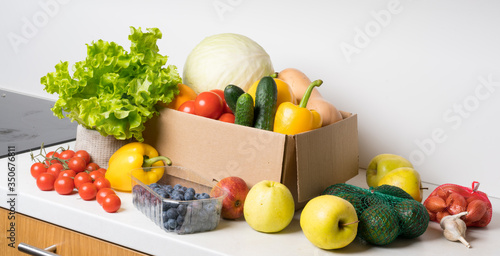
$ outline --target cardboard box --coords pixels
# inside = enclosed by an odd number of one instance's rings
[[[301,208],[309,200],[318,195],[327,187],[333,184],[344,182],[358,174],[358,151],[357,114],[342,112],[343,120],[325,127],[308,132],[290,136],[263,130],[223,122],[189,114],[170,109],[162,109],[159,115],[148,121],[146,130],[143,134],[145,142],[156,148],[160,154],[171,158],[173,164],[188,168],[210,180],[214,179],[218,180],[230,176],[238,176],[244,179],[250,187],[262,180],[271,180],[280,182],[286,185],[293,194],[296,204],[296,208]]]

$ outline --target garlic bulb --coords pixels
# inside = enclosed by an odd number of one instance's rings
[[[470,248],[471,246],[465,239],[466,225],[464,221],[459,217],[461,217],[469,213],[467,212],[462,212],[457,214],[443,217],[440,223],[441,228],[444,230],[443,233],[444,237],[450,241],[459,241],[463,243],[466,247]]]

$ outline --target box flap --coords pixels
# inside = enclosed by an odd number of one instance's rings
[[[359,163],[357,127],[357,115],[342,112],[344,118],[343,120],[313,131],[299,134],[295,136],[296,146],[296,150],[298,185],[298,201],[303,202],[321,194],[327,187],[335,183],[344,182],[358,174]]]
[[[144,141],[157,149],[161,155],[169,156],[174,164],[188,168],[206,178],[219,180],[229,176],[238,176],[242,178],[251,186],[264,179],[280,182],[286,136],[281,134],[223,122],[189,114],[170,109],[162,109],[159,115],[148,121],[145,132],[143,133]]]

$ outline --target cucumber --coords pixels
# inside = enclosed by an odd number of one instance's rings
[[[238,98],[236,106],[235,119],[234,123],[236,124],[253,127],[254,115],[254,104],[253,99],[251,95],[247,93],[244,93]]]
[[[254,115],[255,121],[254,127],[257,128],[266,130],[273,131],[274,123],[275,116],[277,108],[277,87],[276,83],[273,78],[269,76],[264,76],[259,82],[256,90],[255,99]]]
[[[229,84],[231,85],[227,85],[224,90],[224,97],[227,104],[233,113],[236,113],[236,107],[238,98],[244,93],[245,93],[243,89],[235,85]]]

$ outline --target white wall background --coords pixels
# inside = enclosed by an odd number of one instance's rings
[[[68,61],[72,64],[86,57],[86,44],[99,39],[114,41],[128,48],[129,26],[142,27],[158,27],[163,33],[163,39],[159,41],[160,52],[170,57],[168,63],[176,65],[181,74],[185,59],[192,48],[205,37],[216,33],[231,32],[246,35],[261,44],[271,56],[276,70],[292,67],[299,68],[313,79],[322,78],[326,83],[320,88],[323,95],[340,109],[359,114],[360,164],[364,168],[371,158],[380,153],[395,153],[411,159],[424,181],[440,184],[449,182],[470,186],[473,180],[481,182],[481,189],[492,196],[500,197],[500,172],[497,161],[500,151],[500,1],[476,1],[452,0],[432,1],[376,0],[351,1],[313,0],[309,1],[219,0],[98,1],[54,0],[25,0],[20,1],[1,1],[0,9],[0,88],[17,91],[55,100],[57,96],[46,94],[39,82],[40,77],[54,70],[54,65],[61,60]]]

